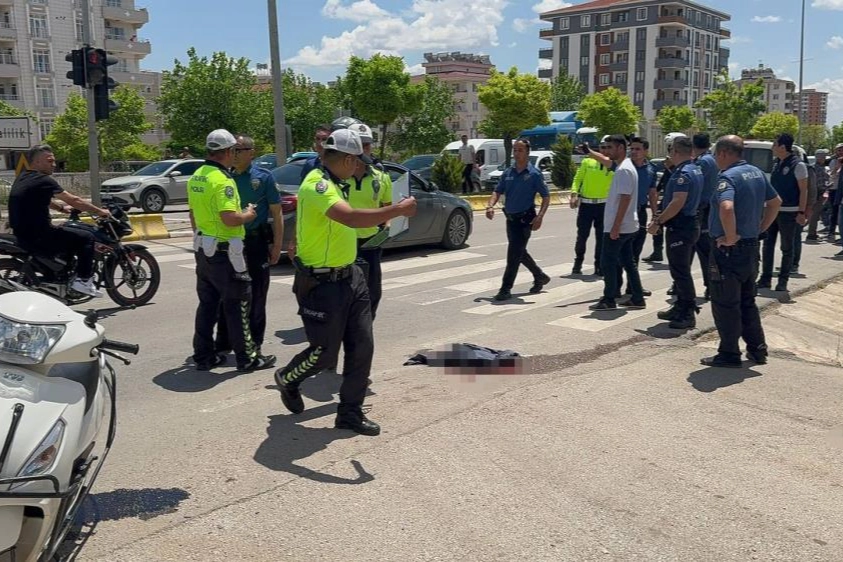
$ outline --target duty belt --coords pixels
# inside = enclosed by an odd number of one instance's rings
[[[320,281],[329,281],[334,282],[345,279],[351,276],[353,272],[353,265],[347,265],[347,266],[332,268],[307,268],[306,272],[313,277]]]
[[[592,204],[600,204],[608,202],[606,198],[588,198],[580,197],[579,200],[581,203]]]

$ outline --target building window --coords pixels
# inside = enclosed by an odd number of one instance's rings
[[[105,35],[106,39],[125,41],[125,30],[122,28],[118,28],[107,26],[105,28]]]
[[[773,94],[772,97],[773,100],[778,100],[779,98],[779,94]]]
[[[55,98],[53,89],[51,84],[49,85],[36,85],[36,97],[39,107],[44,108],[55,108]]]
[[[106,6],[113,7],[122,7],[122,0],[106,0]]]
[[[17,64],[17,61],[14,55],[13,49],[8,47],[0,49],[0,64]]]
[[[602,85],[608,85],[610,81],[610,75],[608,74],[600,74],[599,77],[599,84]]]
[[[635,75],[635,78],[636,82],[643,82],[645,79],[645,72],[643,71],[637,71]]]
[[[646,60],[646,51],[640,50],[636,52],[636,60],[637,60],[641,61]]]
[[[711,68],[711,57],[710,53],[706,53],[705,56],[705,68],[707,69]]]
[[[605,14],[601,14],[601,25],[607,26],[606,25],[611,25],[611,13],[603,13]]]
[[[709,90],[712,86],[711,85],[711,74],[707,72],[704,74],[704,78],[705,82],[704,87]]]
[[[611,42],[611,35],[607,33],[601,35],[601,43],[600,41],[601,46],[606,46],[610,44]]]
[[[634,99],[636,103],[640,103],[644,101],[644,93],[642,92],[635,92],[635,97]]]
[[[711,39],[711,35],[708,35],[707,33],[706,37],[705,46],[706,44],[706,49],[711,50],[712,44]]]
[[[589,15],[582,15],[580,18],[580,27],[583,28],[589,28],[591,25],[591,16]]]
[[[647,32],[646,28],[637,28],[637,39],[640,41],[646,40]]]
[[[606,53],[600,55],[600,65],[605,65],[603,66],[610,64],[610,54]]]
[[[32,4],[46,5],[48,4],[48,0],[30,0]]]
[[[83,31],[84,27],[81,13],[75,11],[75,35],[76,41],[80,42],[83,41],[84,36]]]
[[[30,33],[33,38],[49,38],[46,15],[30,15],[29,18]]]
[[[590,43],[590,36],[587,34],[583,34],[579,37],[581,37],[581,49],[586,49],[589,47]]]
[[[47,73],[51,72],[50,51],[45,49],[34,49],[33,53],[34,71],[40,73]]]
[[[694,71],[693,78],[693,87],[698,89],[699,85],[699,73],[698,71]]]
[[[42,143],[47,137],[51,132],[53,125],[53,119],[49,118],[41,118],[39,121],[39,126],[41,137]]]
[[[564,30],[568,30],[570,26],[570,22],[568,17],[565,17],[560,19],[560,29]]]
[[[622,84],[626,84],[628,80],[628,74],[625,72],[619,72],[615,74],[615,83]]]
[[[562,37],[560,40],[560,47],[563,51],[567,51],[569,48],[569,38],[567,37]]]
[[[618,14],[618,22],[621,23],[627,22],[628,20],[629,13],[627,12],[622,12]]]
[[[472,110],[475,112],[479,111],[479,102],[473,102],[472,105]]]
[[[585,67],[589,66],[589,57],[585,56],[584,56],[582,57],[581,58],[581,66]]]
[[[637,11],[637,15],[636,17],[637,21],[643,21],[647,19],[648,17],[648,10],[647,6],[642,8],[638,8]]]

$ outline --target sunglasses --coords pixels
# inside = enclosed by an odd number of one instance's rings
[[[242,152],[254,150],[254,147],[237,147],[236,149],[235,147],[235,152]]]

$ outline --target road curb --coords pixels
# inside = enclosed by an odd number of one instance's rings
[[[140,215],[129,215],[129,221],[133,231],[130,235],[125,236],[120,240],[127,242],[146,240],[169,239],[171,235],[164,222],[163,215],[159,214],[144,214]],[[91,225],[95,225],[95,218],[87,217],[80,217],[81,222]],[[58,222],[62,224],[66,221],[62,220]]]
[[[471,195],[461,195],[460,197],[469,203],[474,211],[478,211],[485,210],[487,204],[491,193],[487,194]],[[550,205],[563,205],[568,203],[570,198],[570,190],[550,190]],[[541,203],[541,197],[537,195],[535,201],[537,205]]]

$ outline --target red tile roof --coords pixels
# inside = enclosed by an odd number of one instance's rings
[[[544,16],[556,15],[583,10],[591,10],[600,8],[617,6],[641,0],[591,0],[593,1],[543,13],[539,15]]]

